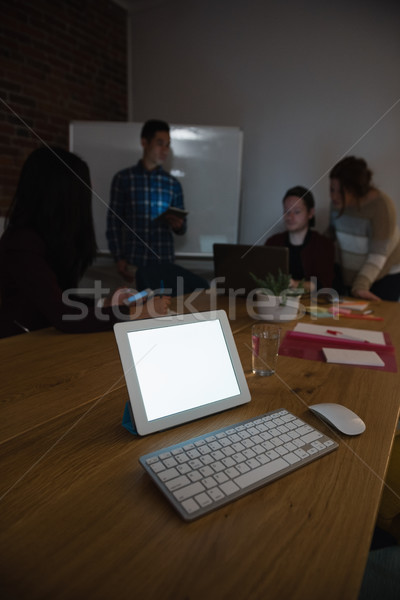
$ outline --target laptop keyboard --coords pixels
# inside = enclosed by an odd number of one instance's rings
[[[181,516],[189,522],[307,464],[337,448],[338,444],[334,441],[286,410],[279,409],[261,416],[205,434],[143,456],[138,460]]]

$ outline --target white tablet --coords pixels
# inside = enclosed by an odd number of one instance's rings
[[[225,311],[219,311],[172,315],[163,317],[125,322],[113,325],[129,395],[131,417],[138,434],[144,435],[168,428],[237,406],[250,401],[250,394],[227,316]]]

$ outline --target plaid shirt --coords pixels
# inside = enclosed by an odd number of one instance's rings
[[[114,176],[111,187],[111,196],[107,219],[107,237],[110,251],[115,260],[124,259],[134,266],[145,266],[149,264],[174,261],[174,243],[171,228],[162,218],[152,219],[152,211],[163,212],[169,205],[184,209],[182,185],[172,176],[160,167],[148,172],[139,160],[137,165],[120,171]],[[182,235],[186,229],[186,219],[183,226],[177,233]]]

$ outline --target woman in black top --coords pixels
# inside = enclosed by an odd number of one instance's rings
[[[6,230],[0,240],[0,338],[52,326],[69,333],[82,333],[110,330],[115,322],[130,318],[129,311],[123,304],[126,293],[118,292],[105,300],[103,309],[80,297],[78,302],[74,295],[80,279],[97,254],[91,207],[91,185],[88,165],[74,154],[59,148],[44,147],[33,151],[23,166],[15,195],[9,211]],[[169,300],[157,298],[138,315],[142,317],[150,316],[149,312],[165,314]]]

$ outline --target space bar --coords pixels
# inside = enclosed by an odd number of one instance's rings
[[[275,460],[260,466],[251,471],[245,473],[238,477],[234,479],[234,482],[242,489],[246,488],[253,484],[261,481],[267,477],[289,466],[287,462],[281,458]]]

